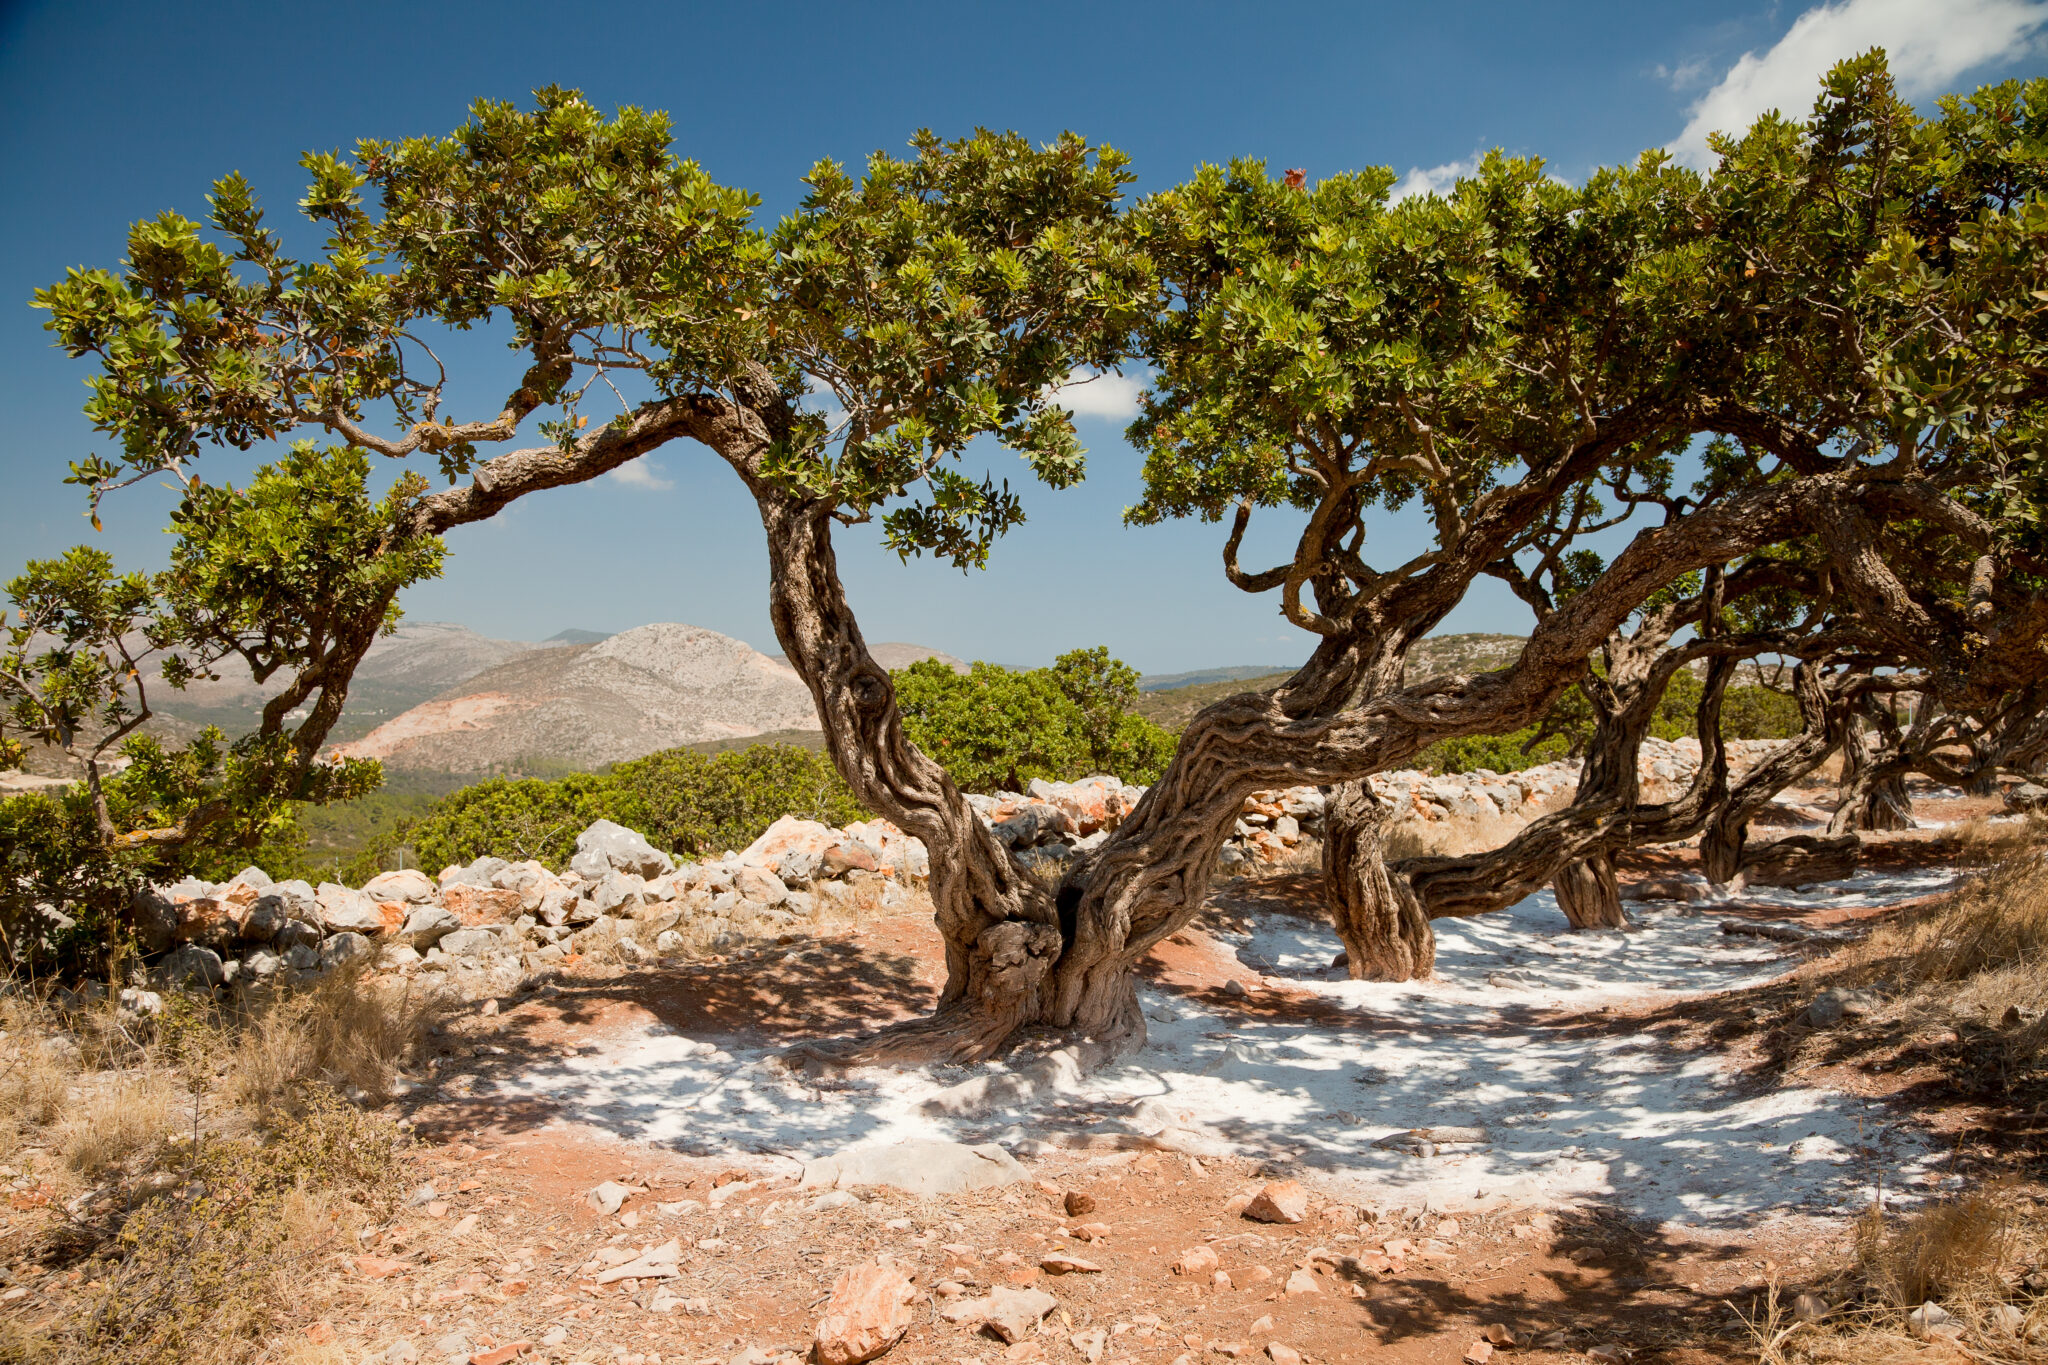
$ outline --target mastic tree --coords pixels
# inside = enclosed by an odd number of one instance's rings
[[[1623,558],[1714,513],[1807,481],[1843,480],[1825,494],[1832,510],[1806,523],[1831,592],[1905,659],[1942,624],[1915,607],[1882,553],[1889,539],[1983,547],[2002,536],[1989,506],[2024,440],[2041,392],[2023,322],[2040,281],[2038,106],[2047,87],[1998,87],[1925,122],[1895,96],[1879,53],[1831,72],[1810,121],[1767,117],[1740,139],[1720,139],[1721,165],[1667,220],[1677,242],[1692,222],[1699,234],[1655,256],[1659,273],[1680,265],[1696,281],[1698,312],[1679,318],[1664,340],[1691,388],[1676,409],[1685,424],[1663,437],[1667,449],[1708,434],[1724,437],[1702,496],[1658,507],[1622,557],[1611,563],[1558,539],[1515,545],[1488,570],[1516,581],[1519,556],[1550,557],[1574,594],[1599,591]],[[1347,792],[1334,806],[1329,851],[1354,865],[1328,877],[1339,920],[1366,942],[1426,946],[1425,914],[1388,882],[1374,845],[1375,806]],[[1557,821],[1502,851],[1439,872],[1438,892],[1463,883],[1489,905],[1511,857],[1541,885],[1545,863],[1526,861],[1538,836],[1563,833]],[[1353,952],[1354,971],[1403,975],[1403,952]],[[1541,300],[1563,292],[1552,282],[1562,262],[1536,261],[1524,273]],[[1610,923],[1619,906],[1599,878],[1559,891],[1568,906],[1595,890]],[[1442,444],[1447,423],[1416,406],[1418,449]],[[2015,643],[2025,640],[2025,595],[2016,583],[2003,627]],[[1596,756],[1588,784],[1598,793],[1634,778]],[[1441,572],[1444,548],[1464,532],[1440,513],[1439,545],[1421,579]],[[1585,333],[1609,362],[1629,343],[1611,326]],[[1554,843],[1552,876],[1598,872]],[[1422,898],[1443,914],[1473,908],[1463,895]],[[1463,185],[1445,207],[1484,202],[1475,185]],[[1288,585],[1235,572],[1232,579],[1257,590]],[[1551,502],[1553,526],[1582,493]],[[1579,381],[1563,369],[1552,371],[1561,390]],[[1588,211],[1571,225],[1584,231],[1599,221]],[[1882,653],[1863,659],[1867,669],[1886,666]],[[1652,448],[1630,460],[1639,475]],[[1288,572],[1305,584],[1300,555]],[[1562,340],[1544,358],[1569,355]],[[1247,509],[1257,490],[1239,487]]]
[[[373,760],[324,760],[320,749],[345,703],[354,669],[379,634],[397,623],[399,591],[440,571],[441,545],[410,526],[419,479],[402,478],[380,499],[368,493],[368,461],[359,450],[307,444],[256,470],[245,488],[190,479],[171,517],[170,567],[156,574],[118,573],[106,552],[81,546],[53,560],[32,562],[5,589],[14,606],[0,655],[0,759],[20,763],[34,744],[60,753],[83,779],[71,795],[15,797],[0,825],[0,917],[11,930],[40,902],[96,909],[92,941],[111,952],[125,890],[136,878],[217,866],[289,829],[295,804],[344,800],[373,789],[382,775]],[[212,729],[183,746],[168,746],[146,729],[160,687],[177,688],[229,661],[276,688],[253,731],[231,741]]]
[[[1408,683],[1403,658],[1528,526],[1581,482],[1720,429],[1770,449],[1780,410],[1749,403],[1800,324],[1776,312],[1720,213],[1719,186],[1654,154],[1570,188],[1531,162],[1494,157],[1453,195],[1391,203],[1384,169],[1293,188],[1250,164],[1215,168],[1126,211],[1124,158],[1068,135],[1046,146],[986,132],[953,143],[920,134],[908,158],[875,155],[859,177],[820,162],[801,205],[770,233],[753,228],[751,201],[670,154],[665,121],[631,109],[607,120],[574,94],[547,89],[530,110],[485,103],[457,133],[307,158],[316,182],[303,203],[330,236],[313,260],[287,260],[239,179],[217,185],[210,231],[172,218],[142,226],[123,275],[82,272],[45,296],[66,344],[104,360],[93,416],[121,439],[120,454],[78,470],[94,489],[195,460],[200,448],[318,428],[378,455],[435,461],[454,486],[417,498],[408,529],[428,537],[687,437],[713,452],[753,494],[763,523],[776,637],[816,700],[829,753],[859,802],[925,842],[948,977],[935,1015],[830,1052],[836,1057],[985,1057],[1034,1024],[1116,1051],[1143,1039],[1132,970],[1143,953],[1199,913],[1218,854],[1250,792],[1293,782],[1356,782],[1450,736],[1508,731],[1538,720],[1612,631],[1671,582],[1808,530],[1845,504],[1882,523],[1906,505],[1937,515],[1945,496],[1912,465],[1796,449],[1720,499],[1639,535],[1538,627],[1513,669]],[[1281,688],[1222,701],[1196,717],[1139,809],[1050,888],[1017,867],[938,763],[907,739],[891,676],[870,655],[835,568],[834,535],[872,521],[892,548],[976,566],[1024,508],[1008,485],[961,462],[971,441],[991,436],[1055,488],[1082,476],[1082,456],[1057,388],[1075,370],[1113,366],[1136,351],[1155,374],[1135,436],[1147,451],[1146,490],[1133,519],[1235,516],[1225,566],[1239,587],[1280,593],[1284,614],[1317,640],[1309,662]],[[450,413],[432,331],[500,327],[525,368],[494,413]],[[1433,543],[1406,563],[1374,567],[1363,549],[1366,512],[1416,504]],[[1246,519],[1260,507],[1293,515],[1303,529],[1289,562],[1256,574],[1237,565]],[[1832,96],[1852,113],[1890,98],[1879,72]],[[1800,261],[1810,295],[1844,289],[1842,265]],[[532,421],[546,444],[488,456]],[[1846,133],[1821,148],[1854,166],[1865,153]],[[1807,127],[1787,123],[1781,141],[1807,156]]]

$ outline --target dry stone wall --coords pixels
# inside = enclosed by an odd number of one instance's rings
[[[155,985],[206,987],[291,980],[361,959],[386,972],[438,974],[465,996],[500,993],[528,973],[597,953],[638,960],[738,945],[749,937],[792,930],[821,913],[859,903],[888,908],[930,875],[926,848],[884,819],[838,827],[784,816],[745,850],[681,865],[633,830],[602,820],[581,833],[569,869],[555,874],[538,862],[488,857],[432,875],[412,869],[382,873],[360,887],[273,880],[255,866],[218,885],[192,879],[147,889],[138,901],[139,934]],[[1105,774],[1070,783],[1033,782],[1027,792],[968,797],[978,814],[1028,869],[1050,876],[1106,839],[1143,799],[1144,791]],[[1397,810],[1397,824],[1420,828],[1475,817],[1523,823],[1567,802],[1576,785],[1578,763],[1561,761],[1514,773],[1430,774],[1407,770],[1374,776],[1373,785]],[[1313,786],[1254,793],[1221,857],[1225,872],[1275,865],[1321,832],[1326,794]],[[1642,751],[1645,798],[1665,799],[1691,780],[1700,759],[1696,741],[1649,741]],[[1738,772],[1771,750],[1762,742],[1732,746]]]

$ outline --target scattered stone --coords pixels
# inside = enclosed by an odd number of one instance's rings
[[[1260,1222],[1282,1224],[1294,1224],[1302,1222],[1307,1217],[1308,1195],[1296,1181],[1270,1182],[1248,1201],[1242,1212],[1243,1217]]]
[[[807,1207],[808,1211],[815,1213],[861,1204],[860,1198],[849,1191],[835,1189],[827,1192],[810,1201]]]
[[[2011,1303],[2000,1303],[1993,1306],[1989,1314],[1990,1323],[1994,1331],[2009,1336],[2017,1336],[2022,1329],[2025,1315],[2021,1309]]]
[[[850,1268],[836,1279],[815,1333],[814,1350],[817,1365],[857,1365],[881,1355],[897,1343],[915,1321],[916,1288],[900,1269],[874,1261]]]
[[[1504,1324],[1494,1323],[1486,1326],[1483,1330],[1483,1334],[1488,1343],[1495,1346],[1514,1346],[1519,1344],[1517,1335]]]
[[[1290,1276],[1285,1286],[1285,1294],[1290,1298],[1322,1293],[1321,1287],[1312,1269],[1296,1269]]]
[[[410,912],[398,931],[399,937],[417,950],[423,952],[439,943],[450,934],[464,927],[462,921],[448,910],[436,905],[426,905],[415,908]]]
[[[384,918],[375,901],[361,892],[336,883],[328,882],[319,885],[316,896],[320,924],[329,934],[348,930],[364,934],[381,933],[385,927]]]
[[[1269,1315],[1262,1315],[1251,1324],[1249,1330],[1253,1335],[1271,1333],[1275,1326],[1273,1318]]]
[[[1495,1347],[1485,1339],[1473,1341],[1466,1349],[1461,1361],[1468,1365],[1485,1365],[1492,1360],[1495,1353]]]
[[[1795,1322],[1812,1323],[1820,1321],[1828,1315],[1830,1308],[1824,1299],[1810,1292],[1801,1292],[1793,1298],[1792,1313]]]
[[[1053,1252],[1041,1259],[1040,1267],[1045,1273],[1053,1275],[1088,1273],[1100,1273],[1103,1267],[1093,1262],[1061,1252]]]
[[[1084,1193],[1070,1191],[1065,1194],[1063,1202],[1065,1213],[1070,1217],[1078,1218],[1093,1212],[1097,1206],[1094,1198]]]
[[[1597,1365],[1625,1365],[1631,1355],[1625,1348],[1615,1344],[1609,1343],[1594,1346],[1587,1351],[1587,1359]]]
[[[944,1140],[912,1138],[896,1142],[858,1145],[806,1166],[799,1187],[845,1189],[876,1185],[891,1186],[921,1198],[935,1198],[964,1190],[1002,1186],[1028,1179],[1024,1167],[995,1143],[968,1145]]]
[[[1244,998],[1247,994],[1246,988],[1239,980],[1232,978],[1224,983],[1222,990],[1225,995],[1234,998]]]
[[[411,1268],[404,1262],[371,1254],[364,1254],[353,1257],[353,1263],[359,1273],[372,1280],[380,1280],[406,1271]]]
[[[1267,1343],[1265,1350],[1273,1365],[1302,1365],[1302,1357],[1298,1351],[1277,1341]]]
[[[1104,1241],[1108,1238],[1112,1230],[1109,1224],[1098,1222],[1075,1225],[1068,1230],[1070,1236],[1088,1242]]]
[[[1456,1219],[1444,1219],[1438,1223],[1434,1235],[1439,1238],[1449,1239],[1459,1237],[1462,1231],[1461,1225]]]
[[[958,1301],[939,1311],[942,1318],[958,1325],[981,1324],[1007,1343],[1015,1343],[1034,1331],[1039,1321],[1058,1304],[1054,1296],[1040,1289],[996,1286],[986,1298]]]
[[[1928,1341],[1945,1338],[1951,1340],[1961,1337],[1963,1329],[1948,1311],[1929,1300],[1908,1314],[1908,1327],[1912,1335],[1921,1340]]]
[[[1876,997],[1867,992],[1851,990],[1837,987],[1823,992],[1810,1003],[1806,1011],[1807,1023],[1816,1028],[1831,1028],[1851,1019],[1863,1018],[1874,1012],[1879,1003]]]
[[[1233,1283],[1229,1274],[1225,1271],[1219,1269],[1212,1273],[1211,1280],[1212,1288],[1218,1291],[1227,1291],[1233,1287]]]
[[[478,1352],[470,1356],[468,1365],[509,1365],[521,1355],[533,1348],[534,1343],[529,1340],[521,1339],[491,1350]]]
[[[409,1338],[400,1338],[387,1347],[382,1356],[385,1365],[415,1365],[419,1358],[419,1351]]]
[[[2048,787],[2026,781],[2011,789],[2004,795],[2004,803],[2008,810],[2023,811],[2037,810],[2048,806]]]
[[[629,1187],[612,1181],[605,1181],[590,1191],[587,1197],[589,1203],[607,1216],[616,1214],[633,1192]]]
[[[1073,1333],[1069,1338],[1070,1343],[1088,1365],[1096,1365],[1101,1359],[1106,1349],[1108,1335],[1101,1327]]]
[[[1209,1246],[1203,1245],[1186,1249],[1172,1266],[1172,1273],[1190,1277],[1205,1277],[1218,1268],[1220,1262],[1216,1251]]]

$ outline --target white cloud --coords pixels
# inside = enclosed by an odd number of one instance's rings
[[[1836,63],[1874,47],[1884,47],[1902,94],[1912,100],[1947,91],[1962,74],[1995,59],[2020,55],[2048,17],[2048,5],[2035,0],[1842,0],[1805,11],[1776,44],[1763,54],[1747,53],[1691,109],[1688,124],[1668,148],[1679,161],[1706,170],[1716,162],[1706,142],[1711,131],[1740,132],[1767,110],[1776,109],[1791,117],[1805,117],[1818,94],[1820,78]]]
[[[1128,421],[1137,416],[1144,382],[1140,379],[1111,372],[1092,373],[1078,369],[1070,371],[1064,382],[1052,390],[1052,397],[1079,416]]]
[[[660,467],[649,457],[643,456],[611,470],[607,476],[611,479],[634,488],[652,491],[666,490],[675,486],[673,481],[661,476]]]
[[[1458,179],[1472,176],[1477,170],[1477,158],[1450,162],[1431,168],[1412,167],[1390,192],[1390,202],[1397,203],[1407,198],[1427,194],[1448,194]]]

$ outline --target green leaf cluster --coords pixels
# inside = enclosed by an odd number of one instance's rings
[[[837,827],[866,817],[827,757],[794,745],[757,745],[708,757],[687,749],[669,750],[617,765],[605,773],[572,774],[556,780],[493,778],[462,789],[435,802],[425,815],[383,839],[350,869],[350,876],[375,875],[403,846],[414,864],[431,872],[487,856],[537,860],[554,870],[564,869],[575,852],[575,838],[590,824],[603,818],[640,831],[658,847],[689,860],[745,847],[787,813]]]
[[[1154,782],[1172,757],[1176,741],[1171,733],[1135,713],[1138,673],[1099,648],[1064,653],[1049,669],[1013,670],[978,662],[963,676],[938,660],[923,660],[893,674],[906,737],[945,768],[956,784],[968,791],[1022,790],[1034,778],[1066,782],[1097,773],[1110,773],[1135,786]]]

